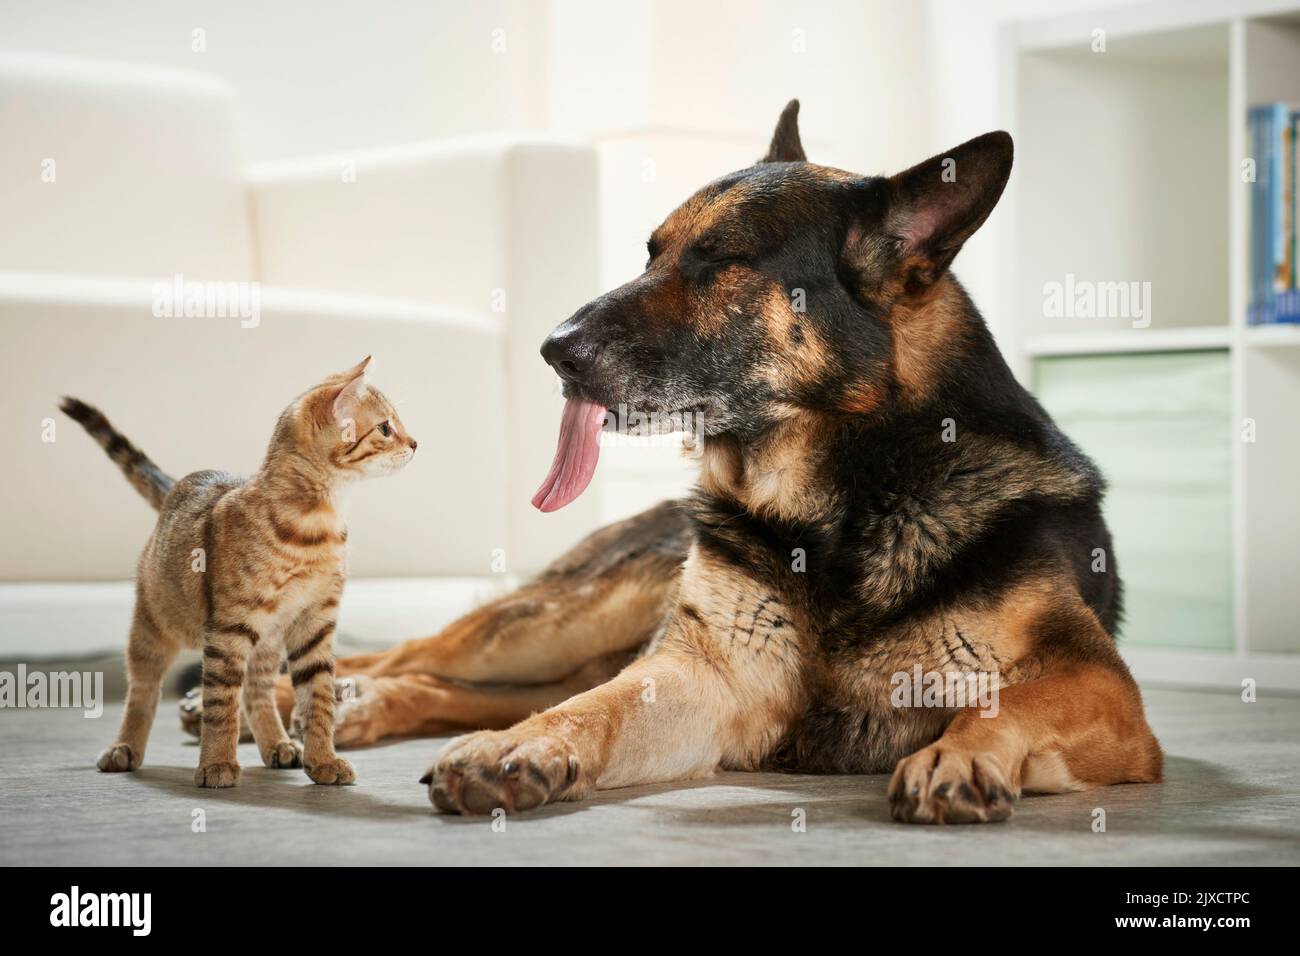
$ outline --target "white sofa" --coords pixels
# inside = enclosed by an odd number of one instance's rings
[[[536,353],[546,331],[598,292],[596,158],[589,145],[530,136],[492,137],[316,158],[246,170],[236,149],[234,93],[221,82],[200,75],[10,53],[0,59],[0,327],[5,405],[0,437],[9,452],[0,487],[0,658],[119,647],[128,617],[134,560],[151,526],[151,513],[90,438],[55,411],[58,396],[71,393],[101,407],[126,434],[173,476],[211,466],[246,472],[257,465],[278,412],[299,390],[373,352],[378,382],[393,398],[421,450],[406,472],[359,487],[352,506],[352,577],[340,630],[382,642],[425,633],[517,575],[533,571],[597,523],[598,492],[545,517],[528,505],[555,448],[561,401],[555,380]],[[156,316],[156,291],[180,275],[186,281],[258,283],[261,319]]]

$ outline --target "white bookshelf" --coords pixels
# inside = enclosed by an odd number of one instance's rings
[[[1073,355],[1124,354],[1148,352],[1220,350],[1231,348],[1231,329],[1226,326],[1197,327],[1138,330],[1045,332],[1020,336],[1016,347],[1028,357]]]
[[[1272,326],[1260,326],[1248,328],[1245,333],[1245,342],[1248,347],[1254,349],[1285,348],[1300,348],[1300,325],[1276,325]]]
[[[1243,677],[1254,677],[1262,688],[1300,689],[1300,326],[1249,327],[1246,323],[1249,193],[1239,171],[1248,154],[1247,108],[1257,103],[1279,100],[1300,104],[1300,2],[1271,0],[1164,0],[1160,2],[1005,25],[1000,52],[1001,110],[1017,142],[1018,156],[1000,228],[1002,300],[1011,313],[1004,343],[1015,371],[1031,385],[1040,363],[1066,357],[1222,352],[1230,368],[1230,523],[1232,634],[1224,651],[1121,645],[1140,679],[1239,687]],[[1067,273],[1092,281],[1150,281],[1153,294],[1150,325],[1139,329],[1127,318],[1048,318],[1043,305],[1043,281],[1062,280]],[[1255,420],[1256,442],[1241,440],[1242,422]],[[1106,52],[1092,49],[1097,29],[1105,30]]]

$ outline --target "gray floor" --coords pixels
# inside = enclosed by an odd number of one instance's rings
[[[198,791],[191,784],[198,746],[177,730],[171,705],[165,702],[144,769],[132,775],[98,774],[92,761],[113,732],[119,711],[113,706],[97,721],[72,711],[0,711],[0,864],[615,864],[1298,864],[1300,855],[1300,698],[1276,697],[1248,705],[1231,693],[1147,690],[1148,714],[1167,751],[1167,783],[1022,800],[1011,823],[977,827],[909,827],[888,822],[883,777],[805,777],[731,773],[683,786],[660,786],[605,793],[585,803],[560,805],[508,819],[500,833],[488,822],[435,815],[417,781],[440,742],[414,739],[350,754],[360,774],[358,786],[340,789],[314,786],[300,772],[263,769],[251,744],[241,746],[244,780],[236,791]],[[1093,810],[1106,810],[1106,833],[1092,832]],[[204,810],[207,832],[193,832],[194,810]],[[794,811],[806,812],[806,832],[793,832]]]

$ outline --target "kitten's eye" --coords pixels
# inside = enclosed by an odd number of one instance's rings
[[[383,437],[389,437],[392,433],[392,429],[388,421],[384,421],[377,427]]]

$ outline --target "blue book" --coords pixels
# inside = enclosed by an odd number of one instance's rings
[[[1266,299],[1262,282],[1264,253],[1264,211],[1268,168],[1264,153],[1264,138],[1265,110],[1261,107],[1252,107],[1248,113],[1250,145],[1250,155],[1254,161],[1255,176],[1250,186],[1250,233],[1249,266],[1250,285],[1248,321],[1253,324],[1262,321],[1262,311]]]
[[[1290,204],[1288,221],[1289,237],[1289,289],[1296,290],[1300,285],[1297,281],[1297,272],[1300,272],[1300,262],[1297,258],[1300,248],[1297,243],[1297,233],[1300,229],[1297,223],[1297,214],[1300,210],[1300,203],[1296,200],[1300,191],[1300,124],[1300,112],[1292,112],[1288,119],[1288,179]]]
[[[1296,222],[1297,165],[1296,120],[1300,115],[1280,103],[1274,118],[1279,134],[1276,186],[1278,194],[1278,204],[1275,214],[1277,233],[1281,243],[1280,260],[1274,274],[1274,293],[1271,318],[1273,322],[1294,323],[1300,322],[1300,291],[1297,291]]]
[[[1271,104],[1268,131],[1268,153],[1270,165],[1269,188],[1269,223],[1271,230],[1271,267],[1269,271],[1270,288],[1272,292],[1284,292],[1288,288],[1287,259],[1289,236],[1287,231],[1288,219],[1285,213],[1285,204],[1290,200],[1286,193],[1287,163],[1286,132],[1289,126],[1290,111],[1284,103]]]
[[[1300,151],[1300,112],[1293,112],[1286,104],[1272,103],[1252,107],[1248,113],[1250,149],[1256,164],[1256,178],[1250,193],[1250,247],[1248,323],[1300,322],[1300,292],[1297,288],[1297,251],[1296,239],[1298,178],[1297,155]]]

